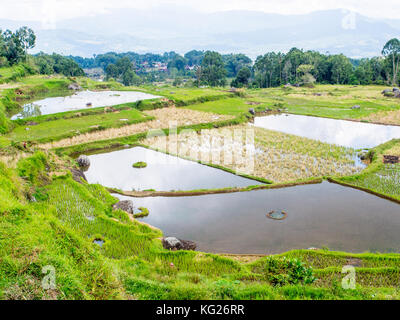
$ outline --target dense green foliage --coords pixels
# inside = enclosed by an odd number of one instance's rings
[[[62,74],[66,76],[83,76],[85,75],[83,71],[76,62],[69,58],[54,53],[51,55],[40,53],[34,56],[34,62],[37,66],[40,74],[50,75],[55,74]]]
[[[219,53],[215,52],[207,51],[202,61],[201,67],[198,71],[199,75],[198,82],[199,85],[204,84],[202,85],[217,86],[223,86],[226,84],[225,75],[226,77],[226,72],[223,61],[222,57]]]
[[[106,69],[106,73],[107,79],[113,78],[119,80],[126,86],[134,85],[138,85],[141,83],[141,79],[134,73],[132,62],[126,57],[117,60],[115,64],[109,64]]]
[[[237,74],[237,77],[232,81],[231,85],[232,87],[241,88],[247,86],[249,82],[249,80],[251,76],[251,72],[250,68],[246,67],[242,67]]]
[[[14,32],[7,30],[3,33],[0,28],[0,67],[8,64],[13,65],[21,62],[26,60],[27,54],[27,50],[32,48],[35,46],[36,38],[34,31],[26,27],[23,27]]]

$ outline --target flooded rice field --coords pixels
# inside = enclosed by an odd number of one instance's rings
[[[156,96],[140,92],[128,91],[102,91],[98,92],[90,91],[82,91],[66,97],[58,97],[48,98],[30,103],[23,106],[23,109],[20,113],[13,116],[12,120],[20,119],[63,112],[79,110],[83,109],[101,107],[117,105],[125,103],[134,102],[142,100],[158,98]]]
[[[283,189],[254,191],[241,193],[172,198],[132,198],[114,195],[122,200],[131,199],[136,207],[147,207],[151,213],[148,217],[140,220],[161,229],[165,236],[172,236],[197,242],[199,251],[219,253],[252,254],[266,254],[281,253],[289,250],[327,247],[331,250],[338,250],[350,252],[398,252],[400,247],[400,205],[358,190],[325,182],[317,185],[306,185]],[[271,219],[266,216],[273,211],[286,213],[286,218],[282,220]]]
[[[396,138],[400,138],[400,126],[381,125],[359,122],[323,118],[307,116],[279,114],[281,115],[275,115],[263,117],[256,117],[254,121],[254,126],[266,129],[282,132],[342,146],[357,149],[370,148],[375,147],[392,139]]]
[[[85,173],[89,183],[98,183],[111,188],[115,188],[126,191],[140,191],[153,189],[159,191],[168,191],[227,188],[228,187],[243,187],[262,184],[259,182],[248,179],[217,169],[155,151],[140,147],[133,148],[89,156],[91,163],[89,169]],[[139,162],[144,162],[148,165],[144,168],[134,168],[133,165]]]

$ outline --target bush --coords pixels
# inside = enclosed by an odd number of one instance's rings
[[[266,260],[263,271],[268,281],[275,286],[281,286],[297,284],[311,284],[317,279],[313,276],[313,272],[312,268],[307,268],[304,263],[296,259],[278,258],[274,258],[270,257]]]
[[[133,168],[138,168],[138,169],[142,168],[146,168],[147,167],[147,163],[143,162],[138,162],[133,164]]]
[[[45,173],[47,166],[47,160],[46,155],[42,152],[37,152],[32,156],[22,160],[18,161],[17,167],[18,175],[26,179],[33,184],[38,185],[42,184],[43,182],[47,181],[47,177]]]

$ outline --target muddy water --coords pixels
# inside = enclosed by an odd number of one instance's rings
[[[374,147],[395,138],[400,138],[400,126],[388,126],[357,122],[296,115],[273,115],[265,117],[256,117],[254,123],[255,126],[271,130],[278,131],[321,141],[346,147],[350,147],[355,149],[370,148]]]
[[[374,196],[364,192],[325,182],[318,185],[308,185],[276,190],[264,190],[241,193],[180,198],[131,198],[137,207],[146,206],[150,211],[150,216],[141,220],[163,230],[165,236],[172,236],[197,242],[199,251],[222,253],[251,254],[268,254],[279,253],[294,249],[320,248],[325,246],[331,249],[358,253],[366,251],[378,252],[400,252],[400,205]],[[287,214],[287,219],[280,221],[267,218],[266,214],[272,210],[284,210]],[[123,200],[129,197],[117,196]]]
[[[140,147],[137,147],[123,150],[89,156],[91,163],[90,169],[84,173],[90,183],[98,183],[104,186],[115,188],[126,191],[139,190],[146,190],[153,189],[159,191],[210,189],[224,188],[229,187],[243,187],[262,184],[259,182],[248,179],[220,170],[182,159],[162,153]],[[147,168],[137,169],[131,166],[138,162],[147,162]]]
[[[76,92],[74,95],[63,97],[57,97],[40,100],[23,106],[23,112],[13,116],[12,120],[38,116],[76,110],[91,108],[110,106],[131,102],[135,102],[140,100],[153,99],[158,97],[146,93],[130,91],[103,91],[99,92],[87,91]]]

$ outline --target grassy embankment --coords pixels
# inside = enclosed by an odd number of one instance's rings
[[[359,121],[395,124],[400,125],[400,120],[394,116],[400,114],[400,102],[398,98],[385,97],[380,93],[389,87],[381,86],[359,86],[357,87],[333,85],[318,85],[314,88],[277,88],[250,90],[245,90],[245,97],[236,101],[222,105],[213,102],[200,105],[194,105],[189,107],[197,110],[227,114],[231,114],[243,112],[247,112],[249,108],[263,108],[267,106],[273,109],[287,109],[288,113],[332,118],[337,119],[350,119]],[[360,105],[361,109],[351,109],[355,105]],[[388,121],[388,114],[392,120]],[[249,103],[256,103],[253,106]],[[396,118],[398,122],[394,121]]]
[[[68,175],[63,175],[65,168],[62,161],[51,154],[36,153],[30,157],[20,161],[16,169],[10,169],[0,163],[0,235],[0,297],[4,299],[104,299],[132,298],[143,299],[392,299],[399,298],[399,268],[400,256],[395,254],[350,254],[322,251],[295,251],[268,258],[258,258],[248,264],[240,257],[225,257],[197,252],[170,252],[163,249],[159,240],[160,232],[129,218],[125,212],[112,210],[112,205],[116,202],[103,187],[97,185],[79,184]],[[353,263],[357,272],[357,290],[345,290],[341,288],[342,266]],[[46,291],[40,286],[43,278],[42,267],[51,266],[55,267],[56,289]],[[95,245],[94,240],[104,240],[104,246]]]
[[[400,156],[400,139],[395,139],[371,150],[370,154],[372,158],[372,162],[369,167],[359,174],[353,176],[338,178],[334,178],[333,181],[358,188],[379,195],[392,199],[400,203],[400,164],[383,164],[383,155],[394,155]]]
[[[183,105],[187,105],[194,102],[224,99],[233,95],[218,89],[177,89],[174,95],[169,94],[170,97],[174,96],[174,101],[146,101],[135,103],[129,103],[111,108],[97,108],[76,112],[66,112],[55,115],[50,115],[31,118],[11,122],[3,117],[5,122],[3,132],[12,131],[2,138],[3,144],[14,142],[18,143],[24,141],[42,143],[64,139],[90,132],[105,130],[111,128],[119,128],[124,126],[154,119],[138,112],[164,107],[172,103]],[[93,90],[118,90],[122,91],[139,89],[134,87],[124,87],[115,82],[109,82],[99,83],[86,78],[45,77],[41,76],[32,76],[21,79],[16,87],[3,90],[3,97],[0,102],[0,106],[4,103],[4,113],[9,114],[17,111],[22,104],[46,97],[72,94],[66,87],[73,82],[78,82],[84,89]],[[141,88],[140,91],[150,92],[160,94],[155,89],[151,90]],[[161,93],[165,91],[160,89]]]

